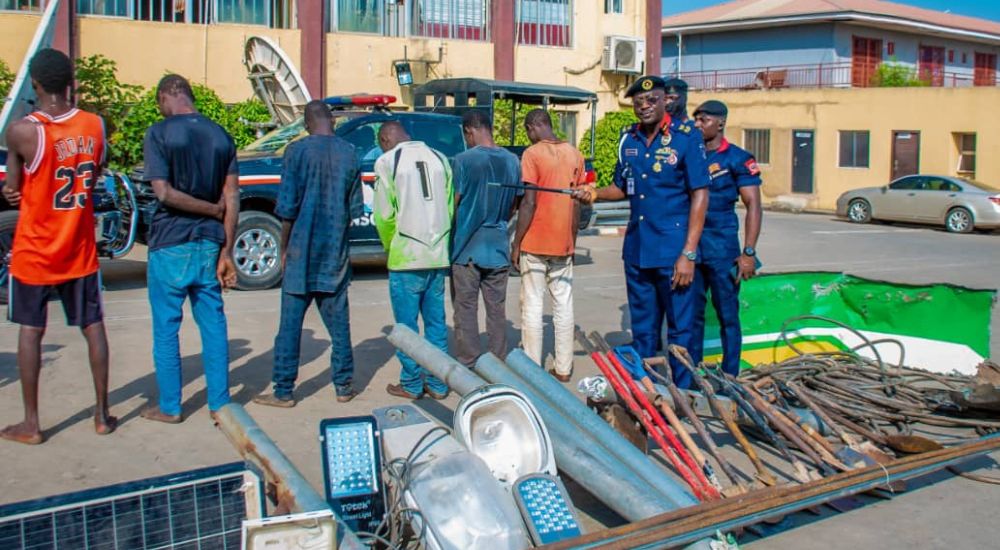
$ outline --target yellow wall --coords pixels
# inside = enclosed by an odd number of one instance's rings
[[[124,82],[140,84],[147,87],[154,86],[166,72],[173,72],[210,87],[226,102],[238,102],[252,97],[253,93],[242,62],[244,41],[254,35],[269,37],[279,45],[294,63],[299,64],[300,39],[299,30],[283,30],[252,26],[226,25],[193,25],[136,21],[96,17],[80,17],[80,56],[102,54],[118,63],[119,77]]]
[[[814,194],[799,196],[806,200],[809,208],[833,210],[838,196],[845,191],[861,187],[886,185],[891,179],[892,131],[920,131],[919,171],[923,173],[956,175],[958,153],[953,133],[977,133],[976,179],[988,182],[1000,182],[1000,131],[1000,118],[995,111],[1000,102],[1000,88],[882,88],[878,89],[831,89],[744,91],[709,93],[692,93],[688,101],[691,110],[706,99],[719,99],[729,106],[727,137],[734,143],[743,145],[743,129],[771,129],[770,165],[762,165],[765,199],[773,201],[782,195],[791,195],[792,131],[798,129],[815,129]],[[839,168],[839,134],[841,130],[870,130],[869,168]]]
[[[40,19],[39,15],[12,13],[0,13],[0,52],[0,57],[12,71],[17,72],[21,66]]]

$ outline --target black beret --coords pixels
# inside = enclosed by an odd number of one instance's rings
[[[720,117],[726,117],[728,114],[728,108],[723,102],[716,100],[708,100],[700,105],[694,112],[694,116],[701,114]]]
[[[656,89],[665,89],[665,84],[663,78],[656,76],[643,76],[634,82],[626,91],[625,97],[631,97],[642,92],[647,92]]]
[[[668,79],[664,83],[664,87],[667,93],[678,94],[686,93],[688,90],[688,84],[683,80],[677,77]]]

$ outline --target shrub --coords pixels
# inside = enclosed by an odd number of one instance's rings
[[[494,100],[494,106],[493,133],[495,142],[502,146],[526,146],[530,145],[524,126],[525,115],[536,107],[523,104],[518,105],[517,116],[515,124],[515,136],[514,143],[510,143],[510,133],[513,104],[512,100]],[[561,130],[555,112],[551,111],[555,136],[565,141],[566,137]]]
[[[0,109],[3,106],[9,93],[15,79],[16,75],[3,60],[0,60]]]
[[[227,107],[213,90],[203,85],[192,84],[195,100],[195,106],[201,114],[221,125],[234,139],[237,148],[241,148],[254,140],[256,136],[254,128],[249,123],[270,121],[270,115],[263,103],[257,100],[249,100]],[[162,119],[156,100],[155,89],[150,89],[140,97],[139,101],[128,110],[128,114],[111,137],[111,159],[110,164],[114,169],[123,170],[129,169],[142,161],[142,150],[145,133],[150,126]]]
[[[917,87],[928,86],[929,83],[920,79],[916,70],[908,66],[896,62],[895,58],[891,58],[890,61],[879,64],[874,75],[872,77],[872,85],[876,87]]]
[[[101,55],[94,55],[77,59],[75,65],[77,86],[76,91],[77,105],[82,109],[98,114],[103,118],[108,135],[112,135],[116,130],[118,122],[124,118],[130,106],[137,101],[142,90],[141,86],[123,83],[118,80],[116,62]]]
[[[598,178],[598,187],[611,186],[614,168],[617,160],[617,150],[621,129],[638,121],[633,112],[629,111],[614,111],[606,113],[597,123],[596,127],[595,157],[592,162]],[[579,149],[589,155],[590,145],[590,135],[595,129],[592,128],[585,133],[579,144]]]

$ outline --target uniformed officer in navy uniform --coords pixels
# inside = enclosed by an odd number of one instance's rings
[[[689,122],[689,118],[687,110],[687,102],[688,84],[683,80],[679,78],[670,78],[664,81],[666,102],[666,112],[671,118],[671,124],[675,127],[680,124]]]
[[[722,369],[735,376],[739,373],[742,337],[739,316],[739,283],[754,276],[757,268],[756,247],[761,227],[762,214],[760,188],[761,180],[757,162],[751,154],[727,141],[723,134],[729,109],[720,101],[710,100],[700,105],[694,112],[695,124],[703,133],[711,182],[709,204],[699,248],[700,261],[696,274],[695,288],[699,290],[695,308],[695,325],[690,352],[696,363],[703,359],[706,292],[710,290],[713,305],[720,323],[720,334],[723,351]],[[739,238],[739,220],[735,211],[735,204],[739,198],[747,209],[742,249]]]
[[[633,97],[633,110],[640,122],[621,131],[613,185],[599,189],[589,186],[578,188],[574,194],[581,201],[630,199],[630,215],[623,246],[623,258],[634,348],[644,358],[653,357],[660,348],[664,317],[667,321],[669,342],[691,349],[696,293],[691,287],[694,280],[698,246],[708,202],[709,177],[701,132],[689,123],[673,125],[671,117],[666,114],[666,87],[663,78],[647,75],[637,80],[626,92],[626,97]],[[690,373],[672,358],[673,381],[680,387],[688,388],[691,381]]]

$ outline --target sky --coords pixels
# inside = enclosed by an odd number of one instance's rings
[[[1000,1],[996,0],[892,0],[898,3],[911,5],[924,8],[942,11],[950,11],[955,14],[965,15],[998,21],[1000,21]],[[695,10],[721,3],[725,0],[663,0],[664,15],[668,15]]]

